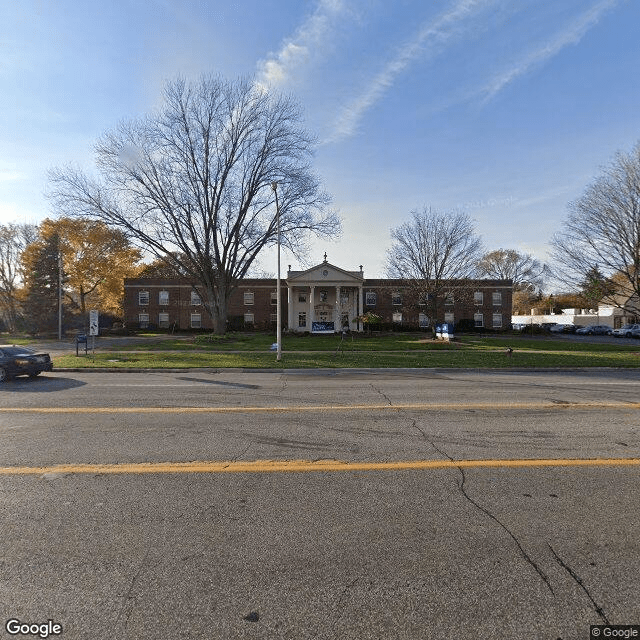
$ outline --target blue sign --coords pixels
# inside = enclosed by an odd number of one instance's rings
[[[312,333],[332,333],[335,331],[334,326],[334,322],[312,322]]]

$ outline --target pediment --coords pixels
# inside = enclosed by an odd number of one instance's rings
[[[304,285],[313,284],[319,286],[323,284],[334,285],[361,285],[364,278],[362,271],[347,271],[329,263],[325,262],[304,271],[289,271],[287,281],[288,285]]]

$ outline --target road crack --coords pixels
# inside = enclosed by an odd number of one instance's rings
[[[371,388],[383,397],[386,401],[389,406],[393,406],[393,404],[391,400],[382,390],[378,388],[372,383],[370,383]]]
[[[553,596],[555,596],[555,594],[548,577],[545,573],[525,550],[516,535],[493,513],[471,497],[467,492],[466,488],[467,480],[465,472],[461,466],[456,466],[461,476],[461,482],[456,484],[460,491],[467,501],[493,521],[508,534],[515,544],[519,551],[521,556],[530,564],[543,581]],[[434,442],[430,440],[422,428],[418,426],[416,420],[413,420],[412,426],[416,428],[423,436],[428,443],[442,456],[455,463],[454,459],[438,447]]]
[[[602,608],[598,605],[580,577],[575,572],[571,567],[562,560],[552,546],[548,543],[549,548],[556,561],[562,568],[566,570],[574,581],[580,586],[591,602],[597,614],[605,624],[610,624],[610,623]]]
[[[151,549],[149,546],[135,574],[132,579],[126,594],[124,595],[124,599],[114,625],[116,628],[130,600],[135,600],[135,597],[131,595],[133,591],[134,587],[147,563]],[[131,606],[127,612],[124,621],[124,628],[127,629],[129,620],[135,606]]]

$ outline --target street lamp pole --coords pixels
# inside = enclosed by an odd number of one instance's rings
[[[62,259],[62,255],[60,251],[58,253],[58,321],[58,341],[62,340],[62,297],[63,299],[62,286],[63,282],[62,273],[63,266]]]
[[[281,311],[281,257],[280,253],[281,247],[280,214],[277,192],[278,183],[274,181],[270,184],[275,196],[277,223],[277,306],[276,310],[277,316],[277,361],[281,361],[281,344],[282,340]]]

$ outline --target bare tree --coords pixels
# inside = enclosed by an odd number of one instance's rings
[[[514,250],[501,248],[484,254],[477,264],[477,276],[495,279],[505,279],[512,280],[514,291],[542,289],[544,285],[544,276],[548,274],[547,266],[531,255]]]
[[[603,301],[635,313],[640,313],[640,143],[629,154],[618,152],[613,160],[589,186],[578,200],[570,203],[568,209],[568,216],[561,231],[552,240],[553,256],[557,264],[556,270],[563,280],[578,288],[595,268],[603,280],[617,285],[615,293],[604,291]]]
[[[52,170],[50,195],[60,214],[98,219],[123,230],[132,241],[198,283],[206,293],[204,305],[213,318],[215,333],[225,333],[228,301],[239,279],[244,277],[263,247],[276,243],[277,219],[272,183],[277,181],[282,245],[295,253],[305,252],[306,231],[325,237],[339,233],[340,221],[327,207],[329,200],[309,166],[314,141],[300,126],[300,111],[289,98],[270,95],[247,79],[230,82],[206,75],[193,85],[179,79],[166,85],[164,106],[160,112],[140,121],[125,122],[97,142],[96,150],[100,179],[92,179],[74,169]]]
[[[442,213],[424,207],[422,211],[413,210],[411,220],[392,230],[391,235],[393,243],[387,254],[387,275],[392,278],[401,278],[407,280],[415,298],[428,309],[432,326],[437,322],[439,303],[445,294],[451,292],[454,287],[460,291],[464,288],[464,281],[472,277],[482,250],[482,242],[475,232],[473,221],[463,212]]]
[[[18,299],[20,286],[24,281],[24,275],[22,267],[21,256],[26,247],[37,238],[37,226],[29,224],[9,224],[0,226],[0,312],[8,331],[12,333],[16,331],[20,304]]]

